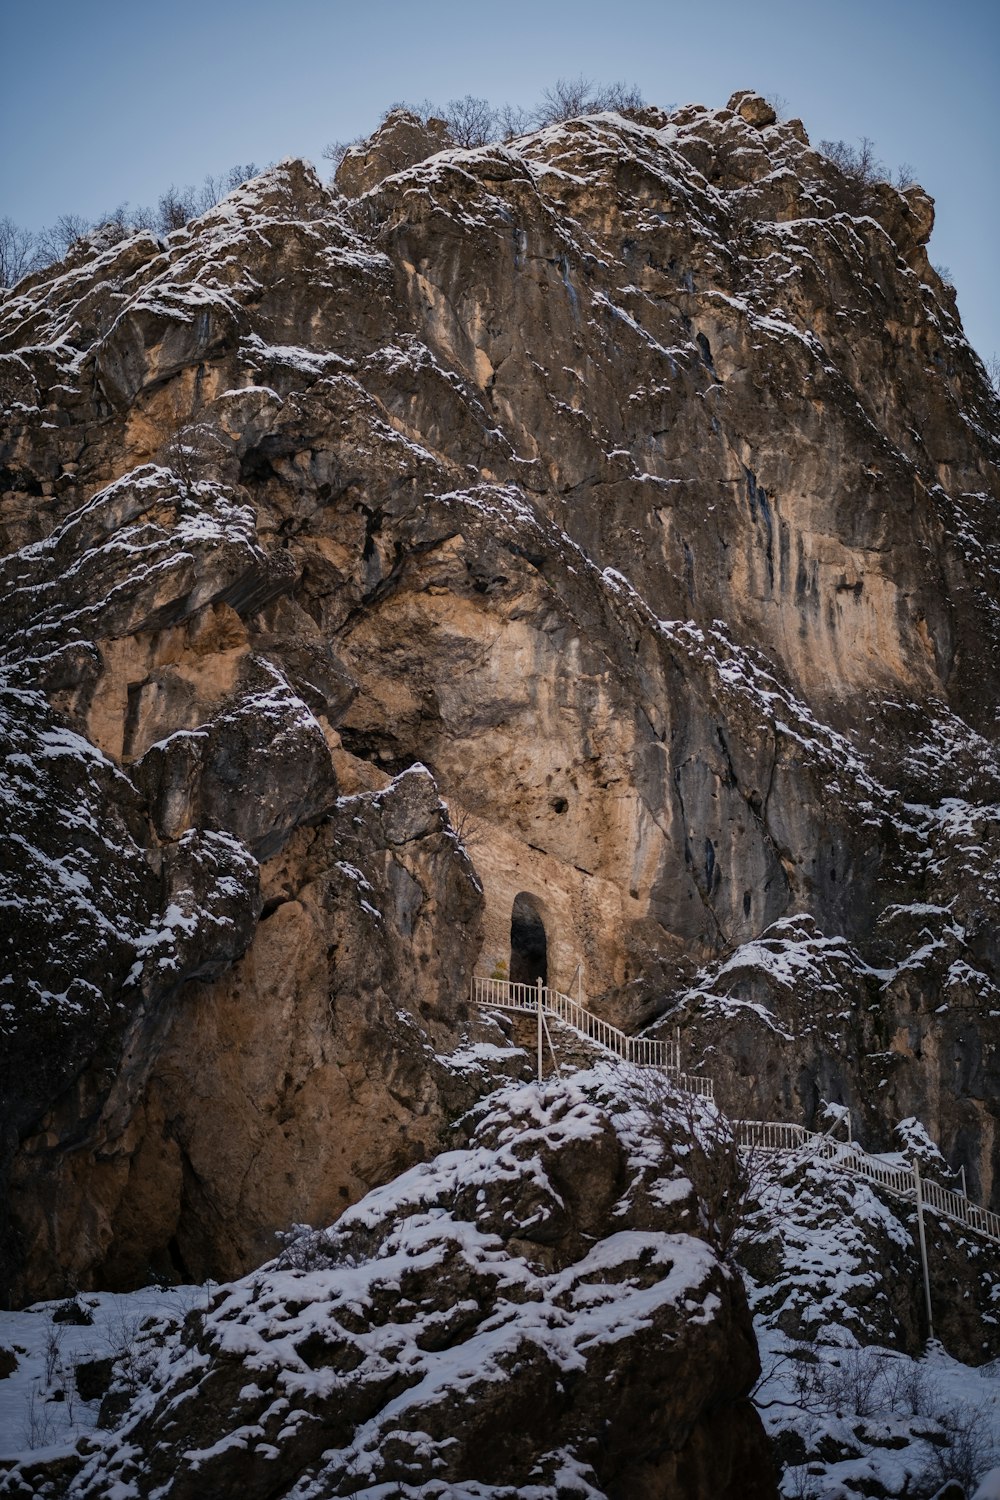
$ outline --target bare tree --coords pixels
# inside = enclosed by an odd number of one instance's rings
[[[498,135],[502,140],[507,141],[526,133],[531,129],[534,122],[534,115],[521,107],[508,104],[504,104],[497,112],[496,118]]]
[[[594,96],[592,108],[598,111],[614,111],[624,114],[644,109],[646,101],[637,86],[618,81],[601,87]]]
[[[348,152],[363,142],[364,138],[359,136],[349,141],[337,140],[328,143],[323,149],[322,154],[323,158],[330,161],[335,172]]]
[[[396,111],[405,109],[425,126],[433,120],[442,120],[455,144],[465,148],[476,148],[497,140],[508,141],[537,127],[596,112],[615,111],[629,115],[645,107],[643,96],[637,87],[620,81],[600,86],[582,76],[575,79],[560,79],[544,92],[542,101],[533,111],[508,103],[496,108],[485,98],[470,95],[451,100],[444,110],[431,101],[394,103],[382,116],[381,125]],[[347,153],[364,142],[368,137],[357,137],[352,140],[333,140],[324,147],[322,154],[337,169]]]
[[[257,165],[251,162],[235,165],[216,177],[207,175],[200,191],[188,186],[179,190],[173,185],[161,196],[156,209],[124,202],[95,220],[73,213],[62,214],[49,226],[37,233],[24,229],[8,217],[0,218],[0,287],[11,287],[28,272],[62,260],[72,248],[87,236],[94,235],[96,244],[103,249],[144,230],[168,234],[212,206],[259,172]]]
[[[206,174],[201,189],[194,195],[195,213],[199,214],[207,211],[244,183],[259,173],[259,169],[254,162],[234,166],[217,176]]]
[[[151,208],[142,206],[132,206],[127,201],[97,218],[94,224],[94,232],[103,245],[111,245],[128,238],[143,230],[156,231],[158,224],[157,214]]]
[[[251,161],[247,163],[233,165],[223,176],[224,189],[223,196],[228,195],[246,182],[259,175],[261,171],[259,165]]]
[[[165,235],[184,226],[198,211],[197,197],[195,189],[189,186],[182,189],[178,189],[172,184],[158,199],[159,228]]]
[[[860,138],[856,146],[843,140],[821,140],[818,148],[839,170],[840,176],[827,181],[828,188],[839,209],[856,216],[866,214],[872,205],[875,183],[889,181],[890,174],[883,162],[877,156],[874,143],[868,136]]]
[[[886,180],[886,169],[876,155],[874,142],[866,136],[859,139],[857,147],[844,140],[820,140],[818,149],[839,167],[846,176],[865,186],[879,180]]]
[[[81,215],[67,213],[62,215],[49,227],[41,231],[38,237],[38,250],[39,264],[46,265],[62,259],[75,244],[91,231],[92,225],[91,221]]]
[[[536,120],[539,125],[561,122],[587,113],[592,97],[593,82],[580,75],[575,79],[558,79],[554,85],[544,90],[541,103],[536,110]]]
[[[475,148],[485,145],[496,138],[497,126],[497,113],[487,99],[467,95],[462,98],[450,101],[444,115],[450,133],[457,145],[466,148]]]
[[[37,239],[32,232],[19,226],[7,216],[0,218],[0,288],[12,287],[37,264]]]

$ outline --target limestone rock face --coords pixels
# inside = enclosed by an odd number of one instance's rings
[[[20,1295],[147,1276],[244,1272],[287,1218],[326,1218],[421,1154],[477,1089],[462,1050],[503,1041],[465,1006],[470,972],[509,966],[513,899],[530,894],[546,930],[548,980],[630,1028],[668,1014],[725,1074],[764,1011],[768,1096],[808,1118],[824,1093],[862,1097],[872,1146],[905,1114],[923,1112],[975,1192],[998,1192],[995,823],[997,661],[997,403],[924,249],[934,213],[927,195],[876,184],[860,207],[852,180],[744,91],[725,110],[579,118],[502,145],[460,152],[414,117],[392,116],[374,141],[346,156],[333,191],[303,162],[283,162],[171,237],[86,247],[0,299],[3,782],[8,976],[2,980],[9,1280]],[[784,982],[781,1001],[716,979],[790,919],[831,965],[816,1001]]]

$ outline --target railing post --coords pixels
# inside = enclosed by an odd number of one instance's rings
[[[543,1073],[543,985],[540,975],[537,979],[537,1070],[538,1082],[542,1083]]]
[[[915,1155],[912,1160],[915,1186],[918,1227],[918,1233],[923,1275],[929,1340],[934,1338],[930,1283],[923,1213],[923,1198],[918,1160]]]

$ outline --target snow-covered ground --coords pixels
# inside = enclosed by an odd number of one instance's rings
[[[805,1345],[756,1320],[764,1373],[756,1394],[759,1410],[785,1464],[780,1493],[789,1500],[858,1500],[859,1496],[933,1497],[947,1480],[972,1481],[965,1493],[970,1496],[1000,1461],[1000,1360],[974,1369],[950,1357],[939,1345],[931,1345],[920,1359],[883,1347],[818,1343]],[[993,1491],[978,1492],[985,1500]]]
[[[0,1380],[0,1462],[34,1452],[42,1458],[42,1450],[60,1451],[98,1428],[101,1396],[84,1399],[78,1385],[88,1391],[87,1369],[95,1360],[120,1360],[126,1379],[138,1385],[143,1373],[138,1356],[139,1332],[155,1326],[166,1332],[179,1326],[190,1309],[205,1303],[215,1284],[204,1286],[153,1286],[129,1293],[83,1293],[74,1298],[40,1303],[20,1311],[0,1311],[0,1375],[15,1358],[16,1366]]]
[[[748,1220],[742,1252],[763,1369],[754,1397],[784,1468],[780,1490],[785,1500],[857,1500],[860,1496],[931,1500],[946,1482],[957,1479],[965,1496],[993,1494],[985,1479],[1000,1462],[1000,1358],[974,1367],[953,1357],[936,1341],[920,1352],[913,1307],[920,1305],[919,1267],[907,1207],[803,1152],[800,1160],[778,1159],[760,1163],[753,1191],[761,1206]],[[980,1274],[975,1264],[968,1265],[969,1277]]]
[[[754,1164],[741,1252],[763,1366],[754,1397],[782,1466],[783,1500],[931,1500],[948,1480],[959,1480],[969,1500],[1000,1500],[1000,1358],[972,1367],[933,1342],[921,1353],[912,1310],[915,1250],[906,1207],[804,1152],[802,1159],[772,1158]],[[384,1282],[398,1250],[410,1272],[426,1243],[436,1246],[451,1220],[442,1205],[457,1180],[482,1191],[527,1169],[505,1154],[538,1139],[591,1141],[599,1124],[594,1104],[571,1086],[549,1121],[550,1090],[536,1102],[531,1084],[504,1097],[491,1116],[497,1137],[493,1147],[446,1153],[367,1196],[328,1234],[298,1236],[318,1263],[315,1306],[301,1271],[275,1266],[231,1286],[151,1287],[127,1294],[89,1293],[0,1315],[0,1495],[12,1463],[54,1460],[71,1449],[90,1452],[102,1423],[111,1428],[135,1396],[179,1375],[177,1359],[189,1359],[191,1377],[206,1358],[193,1343],[169,1337],[196,1311],[244,1345],[262,1323],[265,1355],[273,1356],[278,1326],[297,1350],[305,1328],[345,1301],[361,1306],[356,1282],[363,1273]],[[634,1301],[654,1295],[602,1274],[600,1292],[544,1325],[540,1335],[560,1358],[574,1360],[589,1318],[615,1330],[635,1315]],[[437,1355],[413,1346],[427,1373],[455,1388],[483,1371],[455,1364],[474,1356],[469,1342]],[[390,1238],[370,1261],[322,1268],[341,1240],[374,1235],[381,1225]],[[632,1166],[656,1169],[659,1159],[628,1113],[615,1117]],[[682,1261],[655,1288],[655,1297],[690,1296],[687,1284],[702,1281],[704,1267]],[[498,1261],[493,1239],[464,1224],[466,1251]],[[711,1258],[709,1248],[689,1236],[639,1236],[665,1244],[673,1261],[680,1243]],[[605,1257],[636,1235],[619,1234],[593,1251]],[[688,1186],[666,1174],[662,1190]],[[288,1379],[303,1362],[289,1353]],[[319,1378],[303,1365],[302,1379]]]

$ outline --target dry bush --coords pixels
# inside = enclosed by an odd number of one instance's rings
[[[574,79],[561,78],[543,92],[542,100],[535,112],[535,123],[542,126],[567,120],[584,115],[609,111],[624,113],[641,110],[646,103],[638,87],[620,81],[605,85],[598,85],[581,75]]]
[[[486,99],[467,95],[460,99],[450,101],[443,115],[450,134],[456,145],[466,148],[478,148],[496,139],[498,132],[498,113]]]
[[[891,171],[877,155],[874,141],[863,135],[856,146],[843,140],[820,140],[818,150],[839,168],[840,178],[838,182],[827,184],[839,208],[856,216],[865,214],[873,204],[874,188],[877,183],[889,184],[901,192],[916,184],[913,168],[907,162]]]

